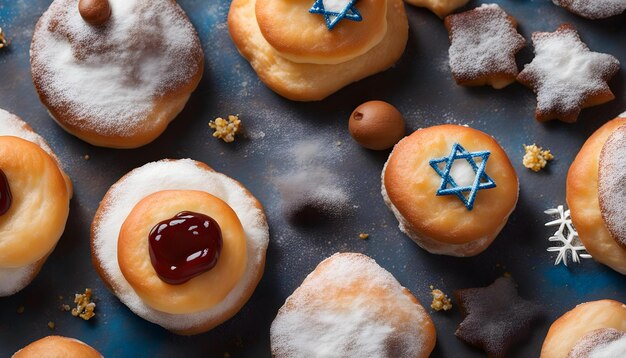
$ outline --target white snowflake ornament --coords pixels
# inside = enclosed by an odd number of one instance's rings
[[[578,234],[573,225],[570,215],[570,210],[565,211],[563,206],[559,204],[558,208],[547,209],[544,213],[552,216],[559,215],[558,219],[546,223],[545,226],[558,226],[557,230],[552,236],[547,239],[551,242],[558,242],[562,243],[562,246],[554,246],[547,249],[548,252],[558,252],[554,265],[558,265],[562,262],[566,266],[568,265],[568,261],[567,257],[569,252],[572,261],[576,263],[580,263],[580,259],[588,259],[592,257],[591,255],[587,253],[585,248],[578,236]]]

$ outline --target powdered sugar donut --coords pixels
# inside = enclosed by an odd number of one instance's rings
[[[626,198],[626,173],[624,170],[626,167],[626,125],[622,125],[614,130],[603,146],[600,156],[598,178],[598,193],[600,206],[600,210],[606,226],[612,237],[624,248],[626,248],[626,208],[623,203]]]
[[[390,274],[369,257],[355,253],[337,253],[319,264],[287,300],[272,323],[270,334],[272,354],[276,358],[333,356],[342,357],[428,357],[434,348],[436,337],[435,327],[430,317],[415,297]]]
[[[0,297],[11,295],[23,289],[34,279],[63,232],[69,209],[69,200],[72,194],[72,186],[68,176],[62,171],[58,159],[43,138],[37,134],[17,116],[0,109],[0,147],[6,147],[17,156],[13,159],[21,161],[20,168],[14,168],[6,162],[1,168],[6,175],[9,190],[12,198],[8,212],[0,216],[0,230],[4,232],[0,240],[0,245],[4,251],[2,256],[8,260],[0,264]],[[8,254],[14,252],[10,247],[25,247],[24,235],[31,237],[23,229],[25,224],[31,225],[30,218],[26,219],[23,215],[28,215],[40,207],[49,207],[53,205],[56,209],[50,212],[49,230],[41,228],[43,234],[40,240],[32,236],[33,251],[27,256],[20,254],[18,258],[8,259]],[[39,196],[35,186],[46,185],[46,181],[55,188],[44,197]],[[41,176],[45,173],[50,177],[34,180],[26,187],[18,183],[23,181],[20,177]],[[1,161],[11,160],[8,152],[3,150],[4,156]],[[35,164],[25,159],[28,158],[39,158]],[[6,193],[2,190],[0,202],[6,203],[3,197]],[[19,169],[31,166],[32,171]],[[18,235],[16,229],[23,233]]]
[[[97,211],[91,229],[91,240],[94,265],[103,279],[121,301],[140,317],[179,334],[189,335],[204,332],[220,324],[234,315],[248,300],[262,276],[269,237],[267,222],[261,204],[240,183],[222,174],[215,172],[204,164],[188,159],[178,160],[166,160],[147,164],[130,172],[110,188]],[[186,211],[208,216],[221,228],[223,243],[216,265],[189,278],[183,282],[167,283],[152,258],[159,253],[153,250],[153,233],[158,232],[157,241],[166,239],[161,232],[163,223],[174,214]],[[176,220],[168,221],[170,227],[183,224],[186,218],[177,215]],[[190,260],[205,256],[207,252],[185,256]],[[178,268],[168,265],[166,274]],[[190,231],[202,231],[195,226]],[[214,285],[229,285],[222,289]],[[205,222],[205,227],[210,228],[209,222]]]
[[[620,163],[620,156],[612,154],[604,157],[613,157],[606,163],[602,163],[601,158],[604,146],[615,131],[626,123],[626,113],[624,117],[620,117],[608,122],[597,130],[584,144],[568,171],[566,191],[567,201],[570,210],[572,221],[586,250],[590,253],[595,260],[608,266],[620,273],[626,274],[626,248],[619,244],[608,228],[609,226],[618,233],[620,225],[616,225],[613,216],[620,205],[614,201],[625,200],[621,196],[623,191],[619,182],[620,171],[610,168]],[[600,196],[600,169],[604,165],[603,194]],[[607,152],[615,152],[611,150],[614,145],[610,144]],[[601,208],[601,201],[604,201],[605,213]],[[609,223],[604,219],[607,215],[611,216]],[[619,137],[615,137],[615,142],[620,142]]]
[[[622,14],[626,9],[626,0],[552,0],[554,4],[565,8],[569,11],[577,15],[590,19],[601,19]]]
[[[41,100],[55,120],[67,131],[94,145],[119,148],[133,148],[149,143],[161,134],[170,122],[184,107],[192,91],[197,87],[203,73],[204,59],[198,35],[182,9],[172,0],[139,1],[135,0],[107,0],[111,11],[110,18],[100,26],[91,25],[79,13],[78,0],[55,0],[37,23],[31,46],[31,66],[34,83]]]
[[[59,336],[48,336],[46,337],[31,343],[14,354],[11,358],[31,358],[52,357],[75,358],[102,358],[101,354],[93,348],[83,342],[76,339]]]
[[[569,353],[567,358],[607,358],[622,357],[626,356],[626,332],[617,330],[612,328],[601,328],[588,333],[579,340]]]

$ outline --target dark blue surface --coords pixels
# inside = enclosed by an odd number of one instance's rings
[[[269,357],[269,326],[287,296],[321,260],[340,250],[366,253],[391,272],[427,306],[431,283],[450,294],[455,289],[487,285],[504,272],[510,272],[519,284],[521,296],[544,305],[547,316],[511,355],[517,357],[537,357],[546,331],[553,320],[580,302],[604,298],[626,301],[626,278],[589,259],[571,267],[553,266],[554,255],[545,252],[552,229],[542,225],[550,219],[542,211],[565,202],[565,172],[585,139],[597,128],[626,109],[624,89],[626,71],[620,71],[610,83],[618,99],[602,106],[584,110],[577,124],[537,123],[534,119],[535,98],[531,92],[517,83],[499,91],[488,88],[465,88],[455,85],[447,67],[448,38],[440,19],[428,11],[408,6],[410,37],[405,54],[393,69],[354,84],[319,103],[295,103],[282,98],[267,89],[237,52],[228,35],[226,20],[229,1],[179,0],[201,35],[207,62],[205,77],[182,114],[158,140],[143,148],[125,151],[95,148],[67,134],[52,121],[40,103],[31,82],[28,51],[34,25],[50,0],[0,0],[0,24],[12,41],[10,49],[0,51],[0,107],[20,115],[45,137],[60,156],[76,187],[66,232],[36,280],[21,293],[0,300],[0,356],[5,357],[34,340],[50,334],[72,336],[87,342],[109,357],[222,357],[226,351],[233,357]],[[231,320],[208,333],[192,337],[179,337],[134,315],[107,290],[92,267],[89,249],[89,226],[99,202],[110,185],[134,167],[166,157],[191,157],[204,162],[244,183],[265,205],[272,234],[264,277],[248,304]],[[388,154],[365,150],[352,142],[347,130],[347,118],[356,105],[371,99],[387,100],[397,106],[406,117],[410,130],[441,123],[464,123],[494,135],[508,153],[521,179],[521,196],[516,210],[498,239],[478,257],[462,259],[428,254],[399,232],[394,216],[386,209],[380,194],[380,172]],[[344,217],[317,227],[301,228],[286,221],[273,179],[290,171],[289,149],[296,141],[314,138],[327,144],[328,163],[351,190],[353,210]],[[520,22],[520,31],[528,40],[532,31],[553,31],[563,22],[573,23],[592,50],[614,54],[626,68],[626,15],[599,21],[583,20],[546,0],[536,1],[509,0],[497,2]],[[462,317],[456,309],[448,313],[431,313],[439,332],[434,357],[479,357],[484,355],[460,342],[452,333]],[[213,117],[239,113],[250,135],[228,146],[211,137],[207,124]],[[70,303],[72,294],[87,287],[95,289],[98,317],[86,323],[58,309],[61,303]],[[552,150],[556,157],[547,170],[536,174],[522,167],[523,145],[535,142]],[[520,66],[533,58],[530,45],[517,56]],[[361,242],[359,232],[369,232],[370,238]],[[47,329],[48,320],[57,323],[54,331]],[[23,314],[15,312],[20,305],[26,307]]]

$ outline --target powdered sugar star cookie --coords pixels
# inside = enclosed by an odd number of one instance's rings
[[[525,40],[516,30],[517,23],[514,18],[510,16],[496,4],[485,4],[477,8],[458,14],[447,16],[443,22],[448,30],[451,43],[449,51],[449,61],[453,76],[457,84],[469,86],[490,85],[497,89],[502,88],[514,82],[519,71],[515,59],[515,54],[525,46]]]
[[[554,4],[563,7],[576,15],[590,19],[601,19],[622,14],[626,9],[626,0],[552,0]]]
[[[607,83],[619,71],[620,63],[614,56],[590,51],[586,44],[582,42],[576,30],[570,24],[563,24],[554,32],[534,32],[532,38],[535,49],[535,57],[531,63],[526,65],[524,69],[517,78],[519,82],[532,89],[537,96],[536,120],[543,121],[558,119],[565,122],[575,122],[582,108],[598,105],[610,101],[615,98]]]

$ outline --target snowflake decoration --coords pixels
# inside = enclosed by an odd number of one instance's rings
[[[567,257],[568,251],[573,262],[580,263],[580,258],[587,259],[592,257],[590,254],[586,253],[586,249],[580,240],[578,234],[573,225],[570,215],[570,210],[564,211],[564,206],[560,205],[558,207],[546,210],[544,214],[553,215],[551,216],[558,215],[558,219],[546,223],[545,226],[558,226],[557,231],[548,240],[551,242],[559,242],[563,244],[562,246],[554,246],[547,249],[548,252],[558,252],[554,265],[558,265],[562,262],[566,267],[568,263]]]

